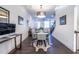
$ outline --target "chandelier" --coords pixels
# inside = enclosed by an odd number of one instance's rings
[[[40,18],[45,18],[45,16],[46,18],[45,13],[42,9],[42,5],[40,5],[40,11],[37,11],[37,17]]]

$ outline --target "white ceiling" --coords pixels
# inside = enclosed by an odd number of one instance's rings
[[[35,16],[36,12],[39,11],[40,11],[40,5],[26,5],[24,6],[26,10],[27,10],[30,15]],[[53,15],[55,13],[55,9],[56,5],[42,5],[42,11],[46,12],[46,15]]]

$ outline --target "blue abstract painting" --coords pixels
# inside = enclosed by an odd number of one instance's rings
[[[66,15],[65,15],[61,17],[60,18],[60,25],[65,25],[66,23]]]

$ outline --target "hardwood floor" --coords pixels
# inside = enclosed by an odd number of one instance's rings
[[[71,51],[58,41],[54,38],[53,41],[54,44],[49,48],[47,52],[45,52],[41,49],[37,52],[35,52],[35,48],[33,47],[31,41],[32,43],[32,37],[28,37],[27,39],[23,41],[22,45],[22,49],[18,49],[14,52],[11,54],[73,54],[73,52]]]

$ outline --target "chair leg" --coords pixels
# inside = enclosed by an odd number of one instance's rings
[[[40,39],[39,41],[38,39],[36,46],[41,45],[42,44]]]
[[[38,40],[36,46],[38,46],[38,42],[39,42]]]
[[[42,40],[40,41],[41,45],[41,47],[43,43]]]
[[[46,48],[46,41],[44,39],[44,44]]]

